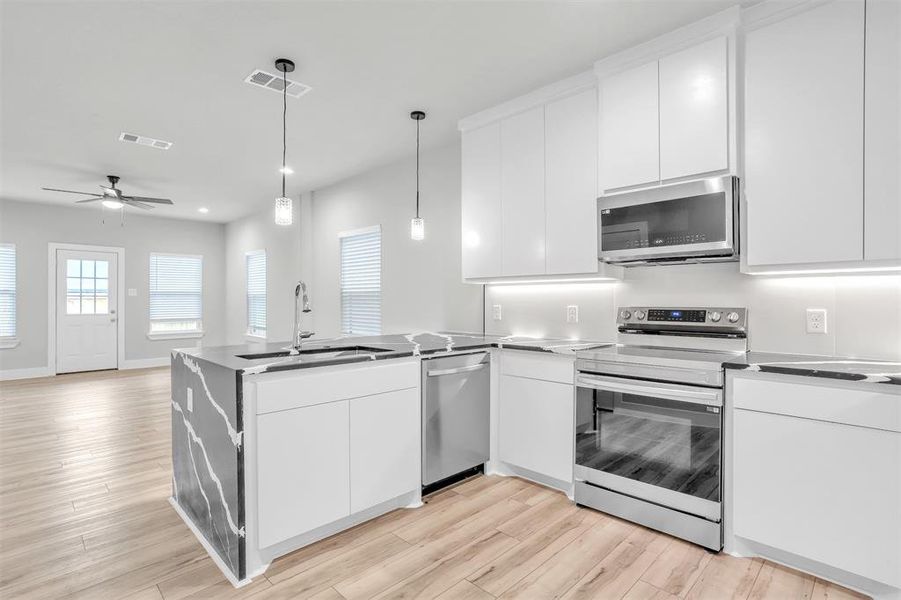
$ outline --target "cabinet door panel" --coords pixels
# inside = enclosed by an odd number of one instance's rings
[[[599,159],[600,181],[599,189],[605,190],[654,182],[660,179],[659,144],[658,63],[656,61],[604,78],[600,85],[600,122]]]
[[[573,386],[558,383],[501,375],[498,423],[498,453],[502,461],[566,482],[572,482],[574,433],[573,428]]]
[[[901,586],[901,474],[898,465],[901,458],[901,434],[892,432],[743,410],[734,410],[734,502],[734,531],[736,535],[894,586]]]
[[[544,170],[545,166],[544,143],[544,107],[542,106],[501,121],[501,175],[502,235],[502,274],[506,276],[543,274],[545,270],[545,210],[544,193],[545,185]]]
[[[500,167],[500,124],[495,123],[472,131],[464,132],[462,138],[462,272],[464,278],[495,277],[501,274],[501,241],[502,231]]]
[[[865,260],[901,259],[901,154],[901,66],[901,3],[896,0],[878,0],[867,2],[866,12],[865,151],[865,199],[864,256]]]
[[[597,90],[590,89],[570,97],[550,103],[545,108],[546,193],[545,198],[546,226],[546,270],[547,274],[590,273],[598,271],[596,211],[597,183]]]
[[[258,416],[257,445],[259,541],[261,547],[265,547],[332,522],[350,514],[349,462],[349,430],[348,400],[317,405]]]
[[[420,486],[420,400],[417,387],[350,400],[350,476],[351,512],[355,513],[416,489]]]
[[[862,260],[863,254],[863,96],[864,43],[863,2],[836,1],[816,7],[746,34],[745,180],[743,184],[747,205],[747,264],[766,265]]]
[[[675,178],[728,169],[728,82],[727,73],[728,43],[726,37],[720,37],[663,58],[659,62],[660,140],[660,178],[665,179]]]

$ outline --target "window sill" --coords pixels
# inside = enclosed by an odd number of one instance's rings
[[[185,331],[181,332],[147,332],[147,338],[153,340],[189,339],[194,339],[203,337],[204,333],[203,331]]]
[[[17,347],[20,343],[20,339],[13,337],[9,337],[5,338],[0,338],[0,349],[11,349]]]
[[[256,335],[249,333],[245,333],[245,340],[251,342],[267,342],[267,336],[262,336]]]

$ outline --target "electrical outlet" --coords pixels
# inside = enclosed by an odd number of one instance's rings
[[[493,312],[493,319],[496,321],[502,321],[502,307],[499,303],[492,306]]]
[[[566,308],[566,323],[579,323],[579,309],[578,305],[568,305]]]
[[[809,334],[823,334],[827,333],[827,309],[816,309],[808,308],[806,311],[806,332]]]

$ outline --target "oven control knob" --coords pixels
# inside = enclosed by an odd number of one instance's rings
[[[731,323],[736,323],[739,319],[739,314],[736,312],[730,312],[727,316],[728,321]]]
[[[720,321],[721,317],[721,313],[717,311],[714,311],[710,313],[709,317],[711,321],[715,323]]]
[[[626,310],[622,310],[620,315],[623,320],[627,320],[631,318],[632,315],[630,311]]]
[[[640,320],[644,319],[646,315],[644,311],[638,310],[640,311],[636,311],[635,315],[636,319]]]

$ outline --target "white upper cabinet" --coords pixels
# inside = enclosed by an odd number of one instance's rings
[[[658,79],[658,62],[655,61],[603,78],[600,84],[599,172],[600,176],[599,189],[606,190],[655,182],[660,179],[660,147]]]
[[[597,93],[595,89],[589,89],[572,96],[549,103],[545,108],[545,153],[546,274],[588,273],[598,271],[596,208],[597,186]]]
[[[865,129],[864,199],[865,235],[864,259],[869,260],[901,260],[901,156],[899,138],[901,134],[901,47],[901,3],[896,0],[876,0],[867,2],[866,9]]]
[[[746,260],[749,266],[859,261],[863,258],[864,60],[864,2],[842,0],[820,5],[749,31],[746,36],[745,64],[745,165],[744,192],[747,204]],[[891,169],[897,177],[897,161]]]
[[[473,280],[543,276],[584,275],[609,278],[620,272],[615,266],[600,270],[597,254],[597,145],[598,119],[596,78],[592,72],[586,72],[462,120],[462,208],[463,278]]]
[[[511,276],[544,274],[545,268],[545,188],[544,106],[540,106],[501,121],[501,153],[502,275]]]
[[[664,180],[729,169],[728,144],[728,39],[722,36],[660,59],[659,64],[659,128],[660,178]]]
[[[493,123],[473,130],[464,132],[462,136],[462,273],[464,278],[474,278],[493,277],[501,274],[502,222],[501,199],[501,168],[500,123]]]

